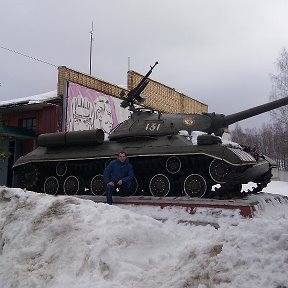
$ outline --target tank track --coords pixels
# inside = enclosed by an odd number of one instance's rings
[[[220,187],[215,188],[215,190],[211,191],[204,197],[206,198],[223,199],[237,199],[244,198],[252,194],[257,194],[271,182],[272,174],[272,170],[270,167],[270,170],[263,175],[258,179],[256,181],[256,186],[246,191],[241,191],[242,186],[239,181],[236,180],[237,176],[234,177],[234,182],[232,178],[231,180]],[[240,178],[240,175],[238,175],[238,178]]]
[[[241,191],[243,180],[241,176],[244,168],[229,167],[229,174],[225,175],[227,167],[221,161],[215,162],[214,178],[218,176],[219,180],[225,176],[225,183],[220,184],[220,188],[214,185],[219,183],[211,178],[214,173],[210,171],[211,165],[215,160],[209,157],[201,155],[192,156],[186,155],[176,156],[142,157],[131,159],[136,174],[135,181],[133,181],[134,192],[129,195],[118,195],[121,196],[133,196],[180,197],[196,197],[214,199],[229,199],[244,198],[251,194],[258,194],[272,179],[271,169],[265,174],[255,181],[256,185],[252,190],[245,191]],[[105,167],[111,158],[94,161],[64,162],[55,162],[33,165],[29,164],[22,169],[20,175],[22,180],[19,187],[42,193],[52,194],[81,195],[105,195],[102,173]]]

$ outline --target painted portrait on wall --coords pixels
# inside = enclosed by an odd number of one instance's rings
[[[68,88],[66,115],[66,131],[75,131],[96,129],[101,128],[107,137],[110,131],[116,126],[128,118],[131,113],[127,110],[120,107],[121,100],[112,96],[90,89],[74,83],[70,82]]]

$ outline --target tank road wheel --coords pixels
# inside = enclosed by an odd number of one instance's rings
[[[56,172],[57,176],[63,176],[65,175],[67,171],[67,167],[66,163],[60,162],[58,162],[56,166]]]
[[[120,187],[120,196],[132,196],[137,192],[139,185],[138,181],[136,177],[134,177],[133,181],[132,179],[132,184],[130,188],[131,189],[129,189],[125,191],[124,190],[122,191]]]
[[[104,165],[105,169],[110,163],[113,159],[110,158],[106,160]]]
[[[66,195],[76,195],[81,191],[83,184],[82,186],[82,182],[78,177],[74,176],[68,176],[65,180],[63,186],[63,190]]]
[[[47,178],[44,183],[44,188],[43,186],[44,193],[52,195],[56,195],[59,189],[59,182],[57,178],[53,176],[51,176]]]
[[[91,179],[90,184],[90,190],[92,194],[96,196],[100,196],[105,194],[105,189],[103,179],[103,175],[99,174],[98,174]]]
[[[133,195],[142,195],[143,185],[142,179],[136,176],[135,179],[135,191]],[[134,182],[134,180],[132,183],[132,187]],[[137,187],[136,185],[137,182]]]
[[[229,174],[230,170],[228,164],[223,161],[217,160],[219,159],[215,159],[210,163],[209,168],[209,173],[212,179],[216,182],[222,184],[226,182],[226,178]]]
[[[206,192],[207,188],[207,184],[205,178],[198,174],[190,174],[185,178],[183,187],[185,194],[189,197],[199,197],[199,198],[203,197]]]
[[[181,161],[178,157],[174,156],[169,157],[166,161],[166,169],[169,173],[174,174],[178,172],[181,168]]]
[[[163,197],[167,196],[171,189],[171,183],[168,177],[163,174],[157,174],[153,176],[149,182],[149,189],[152,195],[156,197]]]

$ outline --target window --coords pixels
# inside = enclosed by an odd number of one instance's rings
[[[1,124],[4,125],[8,125],[8,121],[6,120],[0,120],[0,126]]]
[[[23,119],[19,119],[19,127],[32,130],[36,131],[36,118],[27,118]]]

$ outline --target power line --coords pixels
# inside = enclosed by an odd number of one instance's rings
[[[54,67],[58,68],[58,66],[50,63],[46,61],[33,57],[29,55],[24,54],[15,50],[10,49],[6,47],[0,46],[0,48],[20,55],[31,59],[37,61],[51,66]]]

